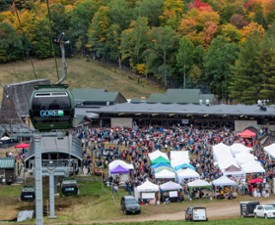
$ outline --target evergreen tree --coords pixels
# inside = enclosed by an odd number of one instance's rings
[[[244,44],[240,51],[238,59],[232,69],[233,74],[232,75],[229,86],[229,96],[235,100],[245,104],[253,104],[259,99],[259,95],[261,88],[261,83],[262,79],[260,75],[260,70],[259,66],[255,62],[257,57],[257,53],[259,50],[259,44],[261,40],[259,33],[254,33]]]
[[[204,62],[205,78],[209,81],[210,87],[213,93],[217,95],[221,99],[227,101],[228,97],[228,84],[231,73],[230,67],[234,64],[235,60],[238,50],[238,46],[234,43],[229,43],[225,37],[219,36],[213,40],[204,58]]]

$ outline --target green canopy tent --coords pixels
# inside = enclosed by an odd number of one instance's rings
[[[152,165],[163,162],[164,163],[170,164],[170,161],[167,159],[161,156],[160,156],[156,158],[151,161],[151,165]]]
[[[196,180],[195,180],[191,182],[187,183],[187,186],[189,190],[196,188],[202,188],[211,189],[212,187],[212,185],[206,181],[204,180],[198,179]]]
[[[169,171],[173,172],[173,169],[169,167],[164,166],[160,166],[162,167],[159,167],[155,169],[154,170],[155,173],[157,173],[165,169]]]

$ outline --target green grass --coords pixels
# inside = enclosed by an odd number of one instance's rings
[[[64,82],[69,84],[70,88],[103,88],[113,92],[119,92],[126,98],[134,98],[147,97],[152,93],[163,93],[165,90],[155,83],[142,78],[139,84],[137,82],[137,76],[129,71],[121,70],[118,67],[104,64],[96,61],[87,62],[85,58],[74,58],[72,59],[66,59],[68,75]],[[3,85],[36,79],[30,61],[20,61],[12,63],[0,64],[0,80]],[[45,60],[34,60],[34,67],[38,79],[49,78],[53,84],[56,82],[57,78],[54,61],[53,59],[49,59]],[[61,60],[58,58],[59,78],[61,75]],[[2,98],[2,87],[0,90],[0,98]]]
[[[109,187],[102,185],[100,177],[90,176],[86,177],[82,176],[77,178],[80,190],[80,195],[67,197],[61,195],[59,198],[55,198],[55,213],[57,218],[53,220],[45,216],[43,217],[44,224],[62,224],[66,225],[73,224],[111,224],[136,225],[140,224],[161,225],[198,224],[194,222],[184,222],[184,211],[190,204],[194,204],[203,206],[219,204],[221,200],[198,200],[191,202],[187,201],[162,205],[141,206],[142,213],[139,215],[133,215],[125,216],[120,209],[120,197],[127,193],[121,188],[120,188],[118,197],[113,196]],[[8,220],[16,218],[19,211],[26,210],[35,210],[35,203],[20,202],[19,197],[21,189],[21,185],[14,185],[10,186],[4,185],[0,185],[0,220]],[[268,225],[274,224],[275,220],[271,219],[267,220],[259,218],[241,218],[222,220],[210,220],[202,224],[210,225],[255,225]],[[131,219],[141,220],[145,217],[161,214],[177,213],[178,212],[182,212],[182,221],[165,221],[131,222]],[[48,189],[48,185],[44,178],[43,196],[44,210],[47,208],[47,203],[49,202]],[[25,221],[19,224],[29,225],[36,223],[35,219]],[[230,201],[239,204],[240,198]],[[249,196],[245,196],[244,200],[251,200]],[[121,220],[126,222],[117,222]]]

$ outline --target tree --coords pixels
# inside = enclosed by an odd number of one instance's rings
[[[97,58],[105,58],[107,55],[106,43],[107,37],[107,32],[110,25],[110,19],[108,15],[109,8],[105,6],[101,6],[95,14],[89,27],[88,34],[89,38],[89,42],[91,45],[92,50]]]
[[[163,27],[156,27],[152,28],[150,35],[151,42],[148,44],[147,49],[148,56],[147,58],[148,66],[148,70],[161,78],[164,82],[164,86],[167,87],[167,78],[173,76],[174,69],[173,65],[176,65],[176,54],[179,44],[179,38],[175,31],[169,26]]]
[[[66,11],[66,15],[68,19],[69,27],[68,31],[68,35],[70,38],[71,46],[83,55],[87,54],[86,50],[86,46],[88,43],[88,29],[92,19],[94,15],[97,10],[101,5],[101,2],[96,0],[84,0],[84,1],[77,4],[71,9]]]
[[[238,14],[233,14],[230,19],[230,23],[239,29],[242,29],[243,27],[248,25],[249,23],[246,19],[244,15],[242,14],[236,13]]]
[[[144,57],[142,53],[145,51],[148,40],[149,42],[148,35],[149,29],[148,25],[148,21],[147,18],[141,17],[140,17],[135,21],[133,21],[129,29],[126,30],[122,32],[121,39],[121,46],[122,60],[129,59],[129,61],[131,68],[135,70],[135,66],[138,64],[143,62]]]
[[[273,104],[275,101],[275,48],[275,27],[273,26],[266,34],[260,43],[259,47],[259,51],[257,53],[255,62],[258,66],[260,68],[259,72],[260,71],[259,75],[262,79],[262,81],[261,85],[262,89],[260,90],[259,95],[260,99],[269,99]]]
[[[181,20],[178,30],[181,36],[187,35],[190,40],[196,45],[203,44],[201,45],[207,46],[209,45],[217,30],[220,20],[219,14],[217,12],[213,11],[209,11],[209,9],[205,10],[200,10],[196,8],[192,8]]]
[[[15,60],[20,59],[22,59],[23,55],[23,45],[21,36],[17,36],[15,29],[9,24],[5,22],[1,22],[0,25],[0,61],[1,63]]]
[[[131,5],[128,0],[113,0],[109,2],[108,1],[107,7],[108,5],[109,11],[110,23],[119,25],[122,31],[128,28],[132,20],[136,20],[138,16],[137,17],[134,13],[134,7],[130,7]]]
[[[34,25],[34,35],[31,40],[32,46],[32,52],[31,52],[34,56],[38,58],[43,59],[50,57],[53,55],[51,42],[52,40],[49,33],[50,28],[49,27],[49,23],[48,18],[45,17],[41,19],[36,21]]]
[[[214,38],[205,56],[204,61],[205,79],[209,80],[210,87],[213,93],[217,95],[220,99],[227,100],[228,98],[228,84],[231,74],[231,67],[234,63],[237,55],[238,50],[238,46],[234,43],[229,43],[225,37],[219,36],[216,38]]]
[[[0,0],[0,12],[7,11],[8,10],[10,5],[12,4],[12,0]]]
[[[262,38],[258,33],[253,33],[244,44],[240,51],[238,58],[236,62],[232,68],[232,75],[229,84],[229,96],[235,100],[247,104],[251,104],[255,103],[258,98],[259,100],[259,93],[261,89],[261,83],[260,70],[259,66],[255,63],[257,54],[259,50],[259,44]]]
[[[192,42],[186,37],[182,37],[180,40],[179,49],[177,55],[176,54],[177,64],[178,66],[180,71],[183,72],[183,88],[186,88],[186,76],[191,68],[193,64],[194,60],[193,52],[194,50],[194,46]]]
[[[182,0],[172,0],[174,1],[168,0],[164,0],[163,7],[163,12],[161,16],[160,15],[160,19],[163,25],[167,25],[170,26],[175,29],[178,27],[178,24],[181,18],[182,12],[183,14],[184,6]]]
[[[107,48],[108,56],[111,60],[119,63],[119,68],[121,68],[121,62],[120,43],[120,39],[121,31],[120,26],[116,24],[112,24],[109,28],[107,32],[106,46]]]
[[[221,28],[220,35],[226,38],[229,42],[233,42],[237,43],[240,42],[241,38],[241,34],[239,30],[234,26],[232,24],[228,23],[229,24],[222,25]]]
[[[160,26],[160,18],[162,14],[162,9],[164,2],[164,0],[153,0],[155,1],[149,0],[142,0],[144,1],[140,1],[137,3],[137,7],[135,9],[135,13],[139,16],[145,17],[148,18],[148,25],[152,27],[155,26]]]
[[[254,33],[259,33],[257,34],[261,36],[259,37],[263,37],[264,33],[265,33],[265,29],[260,25],[254,22],[251,22],[250,24],[244,27],[243,28],[241,31],[242,39],[241,37],[241,42],[245,42],[249,36],[250,36]]]

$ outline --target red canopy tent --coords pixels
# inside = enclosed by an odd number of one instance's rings
[[[262,183],[263,181],[263,180],[259,178],[255,178],[249,181],[250,184]]]
[[[16,144],[15,148],[29,148],[30,146],[30,144],[26,143],[21,143],[17,145]]]
[[[238,134],[239,137],[246,138],[252,138],[256,136],[256,133],[253,132],[248,129],[246,129],[246,130]]]

